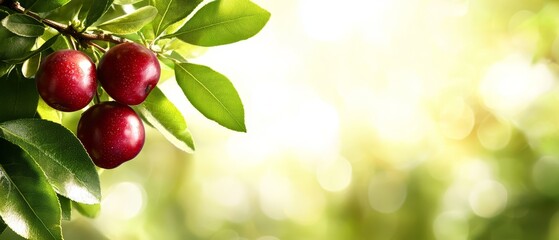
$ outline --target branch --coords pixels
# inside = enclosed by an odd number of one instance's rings
[[[102,33],[92,33],[80,32],[76,30],[73,26],[69,25],[62,24],[45,18],[41,18],[38,14],[27,10],[21,6],[19,2],[15,1],[5,0],[0,0],[0,5],[4,5],[20,13],[25,14],[36,19],[41,22],[47,26],[52,28],[58,31],[59,33],[72,36],[76,39],[82,44],[86,44],[92,46],[97,47],[99,46],[92,41],[95,40],[104,41],[118,44],[126,42],[130,42],[132,41],[125,38],[122,38],[114,35]]]

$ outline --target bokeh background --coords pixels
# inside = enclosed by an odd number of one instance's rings
[[[168,97],[175,101],[186,117],[197,148],[194,154],[182,153],[151,128],[144,150],[137,159],[101,174],[103,200],[100,215],[92,220],[74,213],[72,221],[63,223],[66,239],[163,240],[203,239],[219,240],[398,239],[453,240],[463,239],[530,240],[559,239],[559,65],[559,2],[547,0],[297,0],[253,0],[272,13],[272,18],[262,32],[250,40],[210,49],[194,48],[191,61],[207,65],[229,77],[236,87],[245,105],[248,133],[236,133],[207,120],[188,103],[172,79],[161,84]]]

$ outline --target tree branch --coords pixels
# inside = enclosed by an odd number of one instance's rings
[[[0,0],[0,4],[8,7],[20,13],[25,14],[36,19],[41,22],[47,26],[52,28],[56,30],[62,34],[69,35],[76,39],[82,44],[91,45],[89,46],[100,47],[92,41],[96,40],[103,41],[119,44],[126,42],[131,42],[131,40],[113,35],[104,33],[92,33],[80,32],[76,30],[73,26],[69,25],[62,24],[45,18],[41,18],[38,14],[28,10],[21,6],[19,2],[15,1],[5,0]]]

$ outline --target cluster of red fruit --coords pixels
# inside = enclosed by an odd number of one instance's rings
[[[88,105],[97,93],[97,79],[106,92],[114,101],[98,103],[86,110],[82,115],[78,124],[77,135],[94,162],[97,166],[108,169],[112,169],[133,158],[138,154],[144,145],[145,133],[142,121],[132,108],[128,106],[142,103],[157,84],[160,76],[160,65],[154,53],[142,45],[135,43],[122,43],[111,48],[101,59],[97,68],[92,60],[85,53],[75,50],[61,50],[48,55],[41,64],[36,75],[36,82],[38,91],[43,100],[50,106],[58,110],[69,112],[80,110]]]

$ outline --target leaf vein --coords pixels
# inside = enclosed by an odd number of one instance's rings
[[[41,153],[50,159],[65,170],[75,179],[79,182],[81,186],[87,186],[84,181],[80,179],[79,175],[74,174],[68,167],[63,164],[56,158],[48,152],[47,151],[43,151],[42,148],[41,148],[36,145],[32,143],[29,143],[20,138],[15,134],[7,129],[0,126],[0,129],[21,140],[40,152]],[[29,155],[34,159],[32,155],[30,153]]]
[[[157,35],[161,34],[159,32],[159,31],[162,24],[169,10],[170,6],[173,1],[174,0],[170,0],[161,18],[157,27],[157,29],[155,29],[156,36]]]
[[[229,19],[227,20],[214,23],[207,25],[202,26],[185,31],[169,35],[171,37],[180,35],[187,34],[198,31],[213,27],[224,24],[228,24],[232,22],[244,20],[246,18],[250,18],[259,16],[264,14],[252,14],[254,15],[250,15],[238,17],[233,19]]]

